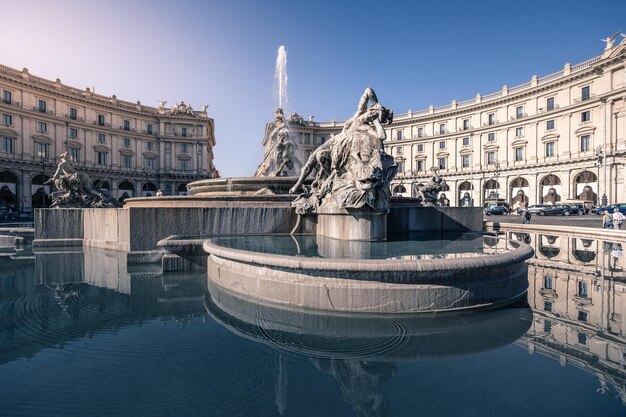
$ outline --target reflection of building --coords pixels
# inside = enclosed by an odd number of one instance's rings
[[[522,190],[530,205],[568,199],[583,199],[597,202],[605,193],[611,202],[626,201],[624,182],[626,157],[625,120],[626,73],[624,66],[626,55],[626,39],[620,45],[606,49],[603,54],[576,65],[565,64],[561,71],[542,77],[533,76],[527,83],[510,88],[505,86],[499,91],[460,102],[396,115],[393,124],[387,127],[386,151],[393,156],[400,169],[392,185],[392,193],[411,196],[414,184],[425,182],[430,175],[430,167],[437,167],[451,189],[446,194],[452,206],[464,206],[469,200],[477,207],[487,202],[504,201],[510,203]],[[309,150],[340,130],[342,126],[334,123],[311,123],[302,130],[302,142]],[[393,103],[387,100],[386,104],[393,108]]]
[[[529,293],[528,298],[534,317],[530,331],[517,343],[526,347],[530,353],[537,353],[551,357],[563,364],[573,365],[596,375],[599,380],[599,392],[619,397],[626,405],[626,291],[626,274],[623,269],[624,255],[616,250],[620,244],[612,242],[603,242],[564,236],[527,235],[511,232],[511,239],[529,241],[535,250],[535,258],[529,260]]]
[[[207,117],[206,110],[196,111],[182,102],[166,109],[162,104],[157,108],[143,105],[139,102],[132,103],[96,94],[91,89],[81,90],[64,85],[59,80],[51,81],[29,74],[27,69],[20,71],[0,65],[0,117],[0,207],[12,206],[29,209],[49,204],[50,185],[43,186],[46,195],[42,195],[42,184],[54,173],[58,156],[65,150],[71,155],[78,169],[89,174],[99,188],[108,190],[114,197],[154,195],[159,187],[169,194],[186,192],[185,183],[210,176],[214,170],[212,149],[215,144],[213,119]]]

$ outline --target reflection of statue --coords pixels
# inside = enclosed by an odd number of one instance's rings
[[[439,197],[439,202],[442,207],[447,207],[450,205],[450,201],[447,197],[445,193],[441,193],[441,194]]]
[[[105,195],[101,192],[96,191],[92,186],[88,175],[77,171],[71,162],[71,158],[66,151],[60,155],[61,160],[53,177],[45,183],[53,183],[59,191],[52,193],[52,203],[51,207],[117,207],[116,201]]]
[[[553,205],[557,202],[561,200],[561,197],[557,192],[555,188],[551,187],[552,188],[549,188],[548,192],[543,198],[543,203],[545,204],[549,204]]]
[[[348,360],[310,358],[317,368],[333,376],[338,382],[345,400],[352,406],[359,416],[391,416],[389,401],[385,399],[383,386],[391,377],[397,368],[395,363]]]
[[[473,205],[473,201],[471,198],[470,194],[467,192],[465,192],[462,197],[461,202],[461,207],[472,207]]]
[[[431,168],[431,170],[434,174],[425,185],[418,185],[418,197],[422,206],[430,207],[435,206],[440,206],[441,204],[437,197],[444,187],[446,183],[444,179],[438,175],[436,168]]]
[[[382,125],[392,123],[394,113],[380,105],[373,90],[367,87],[360,100],[357,111],[353,117],[346,122],[342,131],[314,150],[303,168],[298,181],[289,192],[294,194],[302,187],[305,180],[315,168],[317,174],[310,189],[296,199],[293,204],[299,214],[314,212],[321,204],[343,208],[359,208],[367,205],[377,211],[387,211],[390,194],[390,183],[397,170],[392,157],[385,153],[382,144],[386,134]],[[371,99],[373,105],[367,106]]]
[[[529,201],[523,190],[519,189],[521,190],[518,190],[516,196],[512,199],[511,204],[511,205],[514,210],[522,207],[527,209]]]
[[[578,199],[587,201],[591,201],[596,202],[597,196],[597,195],[593,190],[591,186],[587,185],[585,185],[582,192],[578,197]]]

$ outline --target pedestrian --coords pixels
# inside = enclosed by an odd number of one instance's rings
[[[621,229],[622,225],[623,222],[625,218],[624,214],[621,213],[618,208],[615,208],[612,217],[613,223],[615,228]]]
[[[604,210],[603,212],[602,223],[602,227],[605,228],[613,229],[614,227],[613,223],[613,219],[608,210]]]
[[[13,206],[9,206],[8,208],[7,217],[8,218],[13,219]]]
[[[525,209],[522,209],[521,216],[521,223],[524,224],[529,224],[532,216],[530,212]]]

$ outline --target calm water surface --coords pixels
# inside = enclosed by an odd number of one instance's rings
[[[0,416],[455,416],[626,416],[626,275],[621,244],[557,236],[510,234],[510,239],[528,241],[537,253],[529,263],[529,301],[506,309],[469,314],[414,316],[333,315],[282,309],[239,298],[211,286],[205,272],[162,274],[156,266],[129,267],[119,253],[96,250],[34,253],[29,249],[3,248],[0,257]],[[412,249],[392,256],[457,256],[467,244],[486,253],[510,250],[511,245],[503,240],[482,240],[450,244],[454,251]]]

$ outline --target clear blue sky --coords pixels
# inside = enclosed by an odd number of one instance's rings
[[[95,85],[97,93],[156,106],[158,99],[168,100],[168,105],[183,100],[198,109],[201,104],[209,104],[209,114],[216,121],[216,164],[223,176],[250,176],[261,161],[264,125],[274,117],[273,75],[278,46],[285,45],[288,53],[289,111],[315,115],[318,121],[347,119],[353,112],[364,87],[373,86],[383,104],[399,113],[450,103],[451,99],[463,100],[528,81],[533,74],[544,75],[560,70],[565,62],[574,64],[600,54],[605,46],[600,40],[619,30],[626,31],[626,1],[601,2],[577,1],[386,1],[171,0],[99,1],[79,0],[1,0],[3,35],[0,63],[19,69],[27,66],[31,73],[82,88]]]

